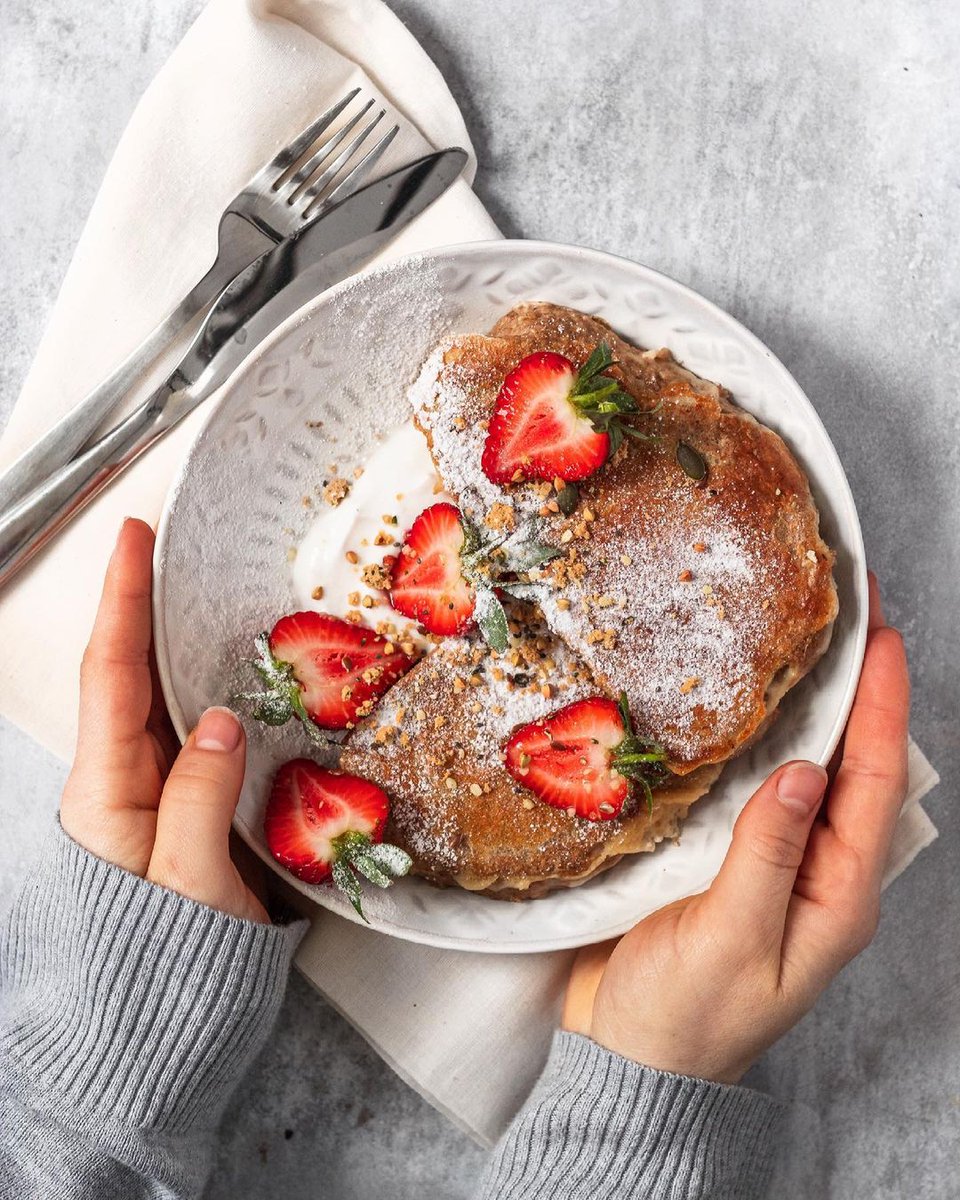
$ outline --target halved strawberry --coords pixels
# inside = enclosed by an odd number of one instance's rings
[[[443,635],[461,634],[469,628],[473,619],[476,596],[475,590],[464,576],[461,563],[466,537],[459,510],[451,503],[441,502],[428,507],[416,518],[391,566],[391,604],[400,613],[419,622],[427,632]]]
[[[496,401],[481,459],[482,472],[494,483],[505,484],[531,478],[579,481],[594,473],[618,448],[624,435],[643,436],[622,422],[622,415],[638,412],[635,400],[620,389],[619,382],[601,374],[614,363],[608,344],[600,343],[579,371],[567,358],[553,352],[538,352],[525,357],[504,380]]]
[[[505,766],[510,775],[546,803],[588,820],[610,820],[620,815],[629,794],[629,779],[641,784],[652,812],[652,789],[666,777],[665,754],[660,747],[635,735],[624,695],[618,704],[604,697],[593,697],[572,703],[548,717],[522,727],[513,734],[505,746]]]
[[[398,646],[364,626],[354,625],[329,614],[307,611],[285,616],[278,621],[269,635],[263,633],[255,640],[258,656],[254,666],[267,684],[267,691],[240,696],[257,704],[252,715],[270,725],[280,725],[296,715],[311,732],[316,725],[324,729],[346,729],[368,713],[392,683],[412,666],[414,659],[402,652]]]
[[[394,879],[407,873],[413,862],[401,848],[381,842],[389,808],[388,797],[379,787],[360,777],[332,772],[305,758],[286,762],[276,773],[264,817],[264,831],[269,849],[277,861],[298,878],[317,885],[330,878],[344,891],[362,918],[360,874],[381,888],[389,886]]]

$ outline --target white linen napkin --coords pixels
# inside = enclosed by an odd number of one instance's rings
[[[0,447],[0,467],[8,463],[116,365],[176,303],[213,260],[218,213],[256,169],[316,114],[354,85],[378,97],[401,128],[384,169],[436,147],[470,144],[459,111],[439,72],[402,24],[377,0],[212,0],[141,99],[117,149],[75,253],[40,347]],[[543,1065],[572,955],[489,956],[432,949],[375,934],[318,909],[296,965],[404,1079],[484,1146],[495,1141],[525,1097]],[[201,409],[163,440],[100,497],[0,595],[0,636],[6,645],[30,644],[30,657],[0,657],[0,711],[56,754],[69,758],[75,741],[78,669],[110,551],[123,515],[157,522],[169,480],[203,418]],[[500,236],[464,179],[406,230],[377,261],[435,245]],[[887,880],[894,878],[937,833],[917,802],[938,778],[919,750],[911,745],[911,798],[897,832]]]

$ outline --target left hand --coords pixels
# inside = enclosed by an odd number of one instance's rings
[[[270,918],[230,856],[230,829],[244,775],[245,743],[243,727],[231,711],[221,708],[208,708],[180,751],[165,709],[153,659],[151,598],[153,531],[142,521],[129,518],[122,527],[108,568],[94,631],[83,658],[77,751],[61,802],[61,826],[75,841],[100,858],[194,900],[239,918],[268,923]]]

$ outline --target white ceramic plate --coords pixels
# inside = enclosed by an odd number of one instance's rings
[[[783,435],[808,473],[820,509],[824,539],[836,550],[840,612],[830,652],[784,702],[779,722],[751,752],[732,763],[709,796],[693,808],[679,843],[628,860],[583,886],[527,903],[504,903],[408,878],[384,893],[368,887],[365,909],[373,929],[436,946],[492,952],[544,951],[585,944],[622,933],[646,913],[708,885],[723,858],[737,813],[756,786],[777,763],[796,756],[827,763],[848,715],[863,655],[867,606],[863,546],[855,506],[837,455],[811,404],[775,356],[736,321],[691,290],[649,269],[606,254],[548,243],[503,241],[444,248],[353,279],[319,296],[276,333],[233,377],[200,432],[168,497],[158,537],[155,603],[157,656],[168,707],[181,738],[209,704],[224,702],[234,689],[253,636],[293,606],[288,554],[311,519],[301,500],[329,470],[327,463],[361,463],[382,436],[406,419],[405,391],[431,349],[445,335],[487,330],[504,311],[522,300],[548,300],[604,316],[624,337],[646,347],[668,346],[687,367],[728,387],[742,406]],[[262,835],[262,814],[271,774],[284,759],[312,752],[299,726],[268,730],[248,720],[249,760],[236,823],[244,839],[275,869]],[[352,920],[352,908],[334,890],[292,882],[312,899]]]

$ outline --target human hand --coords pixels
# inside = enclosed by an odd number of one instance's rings
[[[653,913],[617,942],[590,947],[577,956],[567,995],[563,1026],[649,1067],[726,1083],[736,1083],[757,1058],[806,1013],[832,977],[870,943],[877,926],[882,876],[898,815],[906,793],[909,680],[901,636],[885,624],[875,578],[871,574],[869,631],[863,669],[845,736],[841,763],[818,814],[828,777],[822,767],[801,761],[780,767],[759,789],[740,814],[726,859],[710,889]]]
[[[60,821],[64,830],[88,851],[128,871],[233,916],[268,923],[267,912],[230,858],[230,829],[246,766],[243,727],[228,709],[207,709],[181,750],[167,716],[153,662],[151,593],[153,533],[147,524],[131,518],[124,523],[109,565],[93,633],[83,659],[77,753],[61,799]]]

